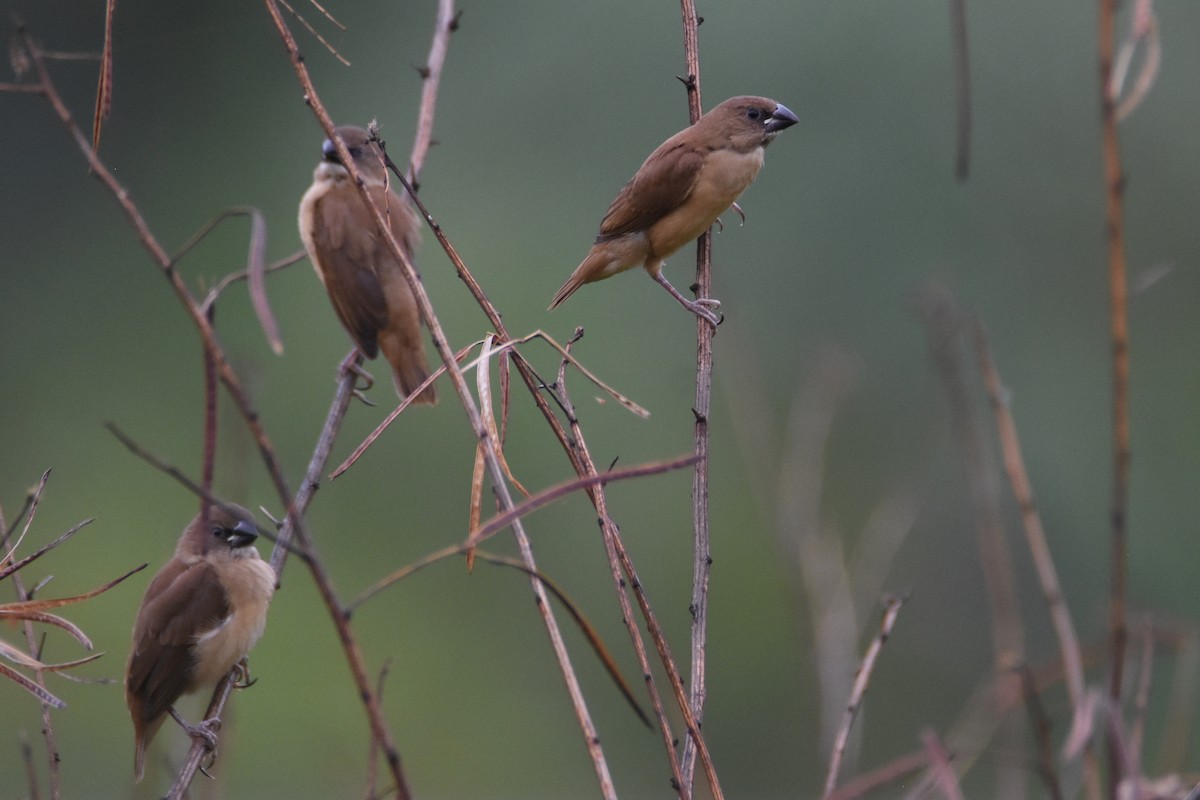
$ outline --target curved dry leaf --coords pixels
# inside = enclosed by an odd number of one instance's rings
[[[20,673],[0,663],[0,675],[7,677],[32,694],[40,699],[43,703],[59,709],[67,707],[64,702]]]
[[[3,640],[0,640],[0,654],[9,660],[22,666],[41,671],[58,672],[73,668],[93,661],[101,657],[104,653],[97,653],[73,661],[54,663],[45,663]]]
[[[112,105],[113,83],[113,46],[112,42],[113,22],[116,0],[107,0],[104,30],[104,38],[94,115],[92,150],[98,152],[103,122],[109,117]]]
[[[248,207],[240,211],[250,217],[251,228],[247,262],[248,285],[251,301],[267,341],[276,355],[282,355],[284,349],[277,322],[274,318],[267,298],[265,276],[266,272],[265,261],[267,238],[267,228],[264,216],[257,208]]]
[[[60,616],[40,611],[27,609],[16,609],[12,608],[22,604],[12,604],[10,605],[0,606],[0,619],[9,619],[53,625],[67,631],[77,641],[87,649],[94,649],[91,641],[81,629],[73,623]]]
[[[148,566],[148,564],[144,563],[134,569],[94,590],[84,594],[63,598],[54,598],[42,600],[32,600],[12,603],[0,606],[0,609],[14,611],[43,611],[88,600],[107,591]]]

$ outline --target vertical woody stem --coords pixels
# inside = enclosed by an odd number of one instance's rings
[[[690,707],[697,724],[702,726],[706,687],[707,596],[711,565],[708,501],[708,427],[712,382],[712,338],[716,329],[704,319],[697,317],[697,341],[694,449],[697,460],[694,467],[692,497],[693,505],[693,586],[690,605],[693,620],[691,643]],[[685,81],[691,123],[695,123],[702,114],[698,44],[698,20],[693,0],[681,0],[681,6],[687,75]],[[697,240],[696,283],[692,288],[698,298],[710,297],[711,291],[711,231],[707,231]],[[690,789],[693,783],[696,754],[695,740],[687,736],[681,760],[685,788]]]
[[[1113,475],[1111,505],[1111,586],[1110,609],[1111,671],[1109,692],[1115,706],[1119,709],[1127,636],[1126,597],[1127,512],[1129,499],[1130,443],[1129,402],[1128,392],[1129,370],[1126,264],[1123,222],[1123,179],[1117,130],[1116,100],[1112,83],[1116,5],[1115,0],[1101,0],[1099,10],[1099,49],[1103,154],[1107,201],[1106,210],[1111,316],[1113,403],[1112,411],[1113,439]],[[1113,793],[1121,780],[1119,759],[1111,758]]]

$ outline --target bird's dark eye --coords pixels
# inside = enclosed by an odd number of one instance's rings
[[[362,148],[358,147],[349,147],[348,150],[353,159],[358,160],[362,155]]]
[[[218,526],[214,526],[211,530],[211,534],[216,537],[221,537],[225,535],[225,530]]]
[[[761,109],[755,108],[749,108],[746,113],[747,117],[751,120],[758,120],[762,115]]]

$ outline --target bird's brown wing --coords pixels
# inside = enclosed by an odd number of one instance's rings
[[[339,319],[362,351],[372,359],[378,354],[377,332],[387,324],[388,312],[385,294],[378,278],[374,263],[379,251],[378,236],[372,223],[362,224],[366,213],[358,195],[330,198],[331,193],[317,202],[314,212],[312,237],[324,283]],[[355,191],[347,187],[333,191],[350,192]],[[354,212],[362,212],[358,219]]]
[[[175,560],[151,583],[136,623],[127,679],[127,692],[140,700],[142,720],[151,721],[163,715],[189,686],[193,670],[191,647],[197,637],[219,625],[230,613],[228,599],[214,569],[205,562],[187,565]]]
[[[607,241],[628,234],[643,231],[684,203],[692,193],[704,160],[704,153],[684,141],[680,141],[679,134],[666,142],[650,155],[632,179],[624,186],[610,206],[602,222],[597,242]]]

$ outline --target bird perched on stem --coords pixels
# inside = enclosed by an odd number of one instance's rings
[[[146,749],[169,713],[190,735],[204,738],[212,748],[220,719],[213,718],[194,726],[187,724],[173,707],[181,695],[212,687],[245,656],[263,634],[269,602],[275,590],[276,574],[260,557],[254,545],[258,534],[251,514],[239,506],[230,504],[209,506],[184,529],[173,556],[149,583],[135,622],[132,647],[126,671],[126,697],[135,730],[135,776],[140,782],[144,773]]]
[[[700,237],[754,180],[763,163],[764,149],[778,133],[799,121],[794,113],[772,99],[741,95],[720,103],[691,126],[671,137],[651,154],[610,205],[591,251],[555,295],[549,309],[554,309],[584,284],[600,280],[640,265],[682,305],[714,325],[720,324],[719,301],[709,298],[687,300],[661,274],[665,259],[684,245]]]
[[[333,141],[323,142],[323,157],[314,171],[314,181],[303,197],[299,209],[299,232],[310,259],[329,296],[337,316],[364,356],[374,359],[381,350],[393,368],[395,389],[403,400],[430,375],[420,331],[421,318],[417,303],[400,267],[385,244],[373,218],[340,159]],[[420,221],[413,209],[388,188],[382,150],[365,129],[346,125],[335,130],[347,148],[374,202],[385,212],[392,234],[409,256],[419,241]],[[435,388],[431,385],[412,401],[431,405],[436,402]]]

